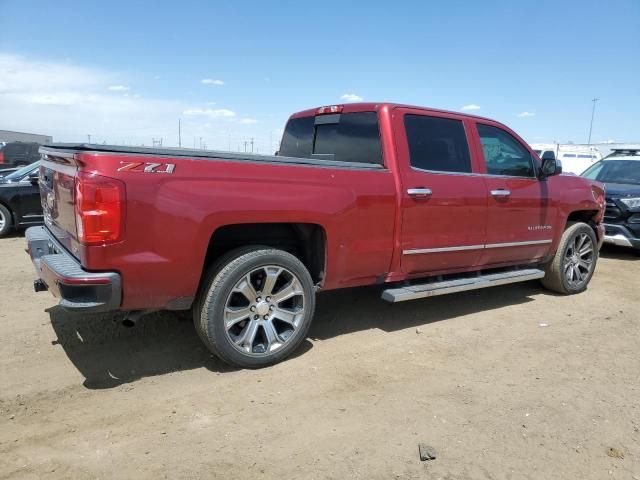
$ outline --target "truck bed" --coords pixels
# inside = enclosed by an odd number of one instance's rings
[[[202,150],[186,148],[163,148],[109,145],[81,143],[54,143],[41,146],[41,151],[51,150],[58,151],[68,151],[106,153],[129,155],[147,155],[156,157],[185,158],[203,160],[213,160],[238,161],[260,163],[273,163],[287,165],[309,165],[317,167],[336,167],[347,168],[352,167],[360,169],[366,168],[375,170],[384,169],[382,165],[376,164],[336,161],[323,159],[279,156],[275,155],[267,155],[210,150]]]

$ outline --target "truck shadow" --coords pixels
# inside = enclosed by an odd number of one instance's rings
[[[528,282],[510,285],[391,304],[380,299],[382,287],[359,288],[338,290],[334,292],[324,292],[319,295],[315,319],[309,334],[312,339],[324,340],[340,335],[375,328],[388,332],[457,318],[466,315],[533,301],[531,296],[543,292],[538,282]]]
[[[84,377],[84,386],[91,389],[111,388],[143,378],[203,367],[216,372],[230,372],[235,370],[214,357],[202,344],[195,331],[189,314],[165,312],[154,313],[142,317],[135,327],[128,328],[121,326],[122,314],[72,314],[57,306],[48,310],[57,339],[53,343],[62,347],[70,360]],[[536,281],[513,285],[395,304],[390,304],[380,299],[381,287],[356,288],[322,293],[318,296],[316,315],[308,338],[324,340],[348,333],[375,328],[388,332],[451,319],[465,315],[533,301],[530,296],[542,292]],[[293,356],[304,355],[313,345],[307,339]]]

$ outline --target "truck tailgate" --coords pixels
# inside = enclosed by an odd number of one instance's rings
[[[74,203],[74,179],[77,168],[72,157],[46,155],[43,159],[40,169],[40,191],[45,225],[63,246],[77,258],[77,234]]]

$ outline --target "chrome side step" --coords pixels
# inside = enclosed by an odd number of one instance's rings
[[[523,269],[519,270],[488,274],[470,278],[464,278],[447,280],[438,282],[434,282],[384,290],[382,294],[382,299],[393,303],[398,302],[440,295],[483,288],[543,278],[545,274],[543,270],[537,269]]]

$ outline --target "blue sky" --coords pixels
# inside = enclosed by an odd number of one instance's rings
[[[56,140],[79,141],[91,134],[94,142],[150,144],[152,137],[163,137],[164,145],[177,145],[177,118],[182,118],[183,144],[190,146],[203,140],[209,148],[236,148],[252,136],[257,149],[269,150],[271,137],[275,142],[290,112],[316,106],[340,102],[344,94],[370,101],[390,101],[459,110],[468,105],[480,107],[469,112],[501,120],[530,141],[587,142],[592,98],[599,97],[592,141],[640,141],[640,0],[584,1],[352,1],[292,2],[227,1],[137,2],[0,0],[0,128],[53,134]]]

